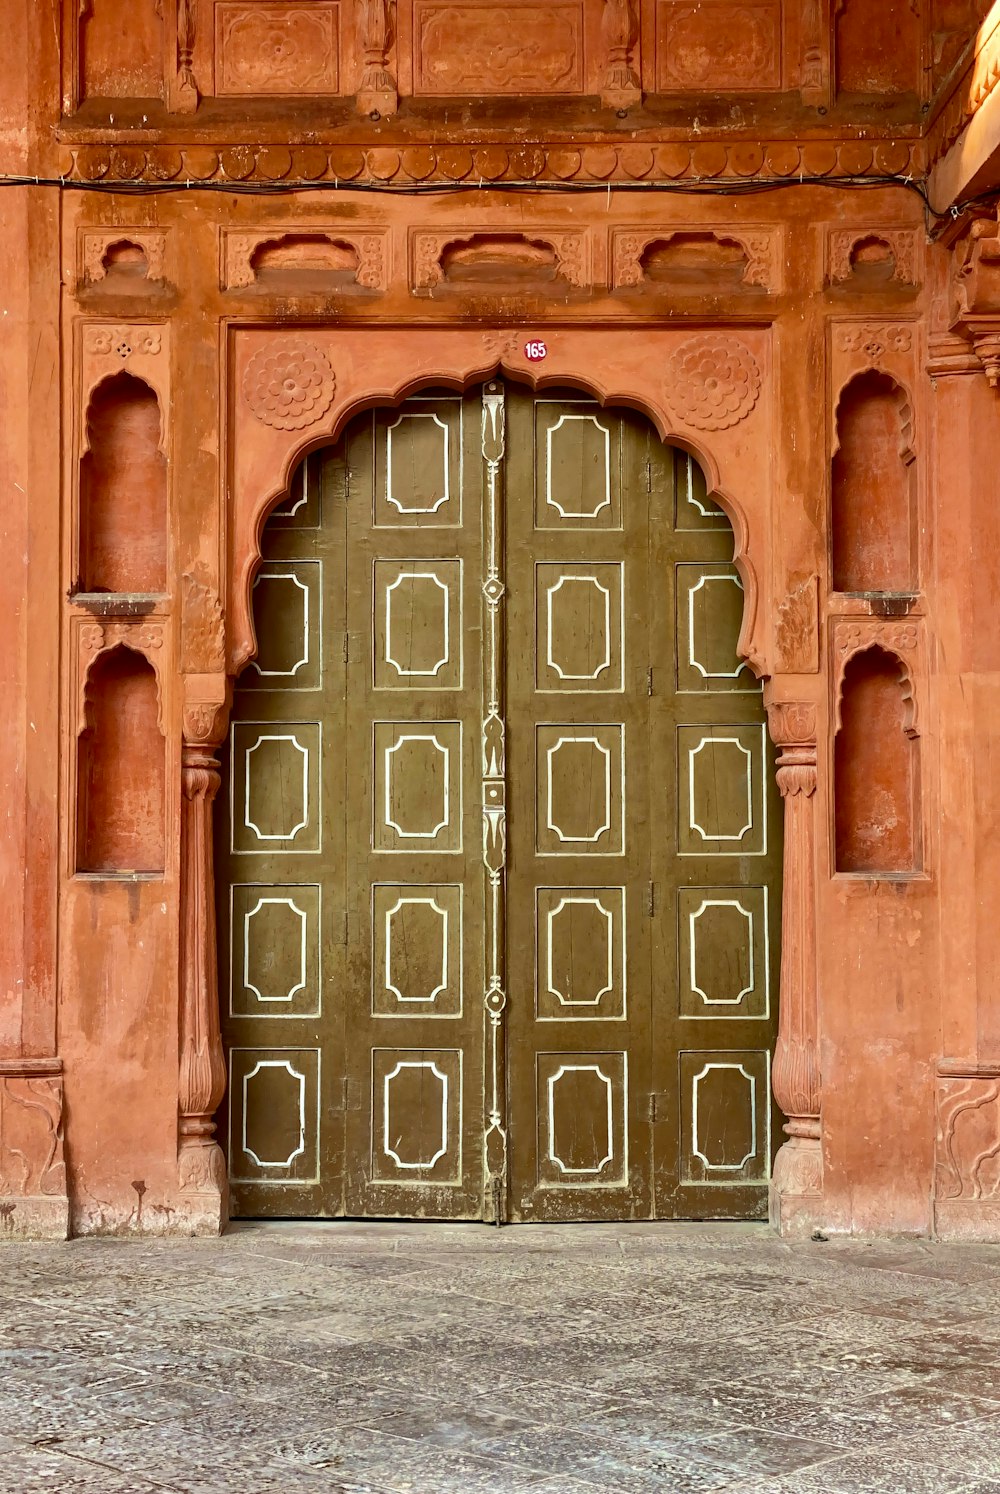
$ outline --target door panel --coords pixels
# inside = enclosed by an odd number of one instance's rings
[[[220,825],[220,940],[225,966],[231,1178],[235,1213],[559,1220],[761,1215],[773,1146],[769,1070],[773,1034],[780,827],[759,682],[735,652],[744,601],[728,523],[691,458],[663,446],[645,421],[572,394],[536,396],[498,381],[465,395],[424,396],[358,420],[335,449],[307,458],[268,525],[253,601],[259,652],[237,687],[229,752],[228,825]]]

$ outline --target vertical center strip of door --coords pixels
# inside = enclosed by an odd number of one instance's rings
[[[507,1117],[505,1055],[505,1008],[506,785],[504,689],[504,650],[503,507],[502,478],[505,449],[505,408],[503,386],[493,382],[483,388],[482,453],[486,468],[484,531],[485,535],[483,584],[485,652],[485,708],[482,738],[483,847],[486,882],[485,1079],[484,1216],[498,1225],[507,1216]]]

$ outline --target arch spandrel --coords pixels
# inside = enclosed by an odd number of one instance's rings
[[[628,407],[650,418],[661,438],[689,451],[701,463],[711,492],[729,516],[735,536],[735,563],[747,595],[738,649],[759,676],[770,672],[770,578],[768,570],[770,434],[769,334],[760,328],[728,331],[584,329],[560,328],[544,332],[545,360],[529,361],[523,350],[536,331],[528,326],[522,331],[284,328],[235,330],[230,343],[230,391],[232,404],[231,517],[229,532],[228,667],[235,675],[255,653],[250,597],[265,520],[286,491],[296,465],[308,452],[336,440],[352,417],[368,408],[396,404],[430,385],[459,390],[501,372],[535,390],[574,386],[605,404]]]

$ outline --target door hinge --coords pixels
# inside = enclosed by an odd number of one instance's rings
[[[654,1093],[646,1095],[647,1113],[646,1118],[650,1124],[661,1122],[667,1118],[667,1102],[669,1097],[663,1093]]]
[[[342,646],[343,660],[345,664],[349,663],[350,649],[350,637],[349,633],[345,631],[343,635],[343,644]]]
[[[336,942],[341,946],[346,946],[348,942],[348,911],[345,909],[335,915],[335,920]]]
[[[653,918],[655,911],[655,882],[649,881],[647,887],[646,910],[648,917]]]
[[[647,495],[651,495],[652,491],[652,473],[651,460],[647,458],[645,464],[646,489]]]
[[[652,697],[654,692],[654,673],[653,668],[651,665],[647,670],[647,696]]]

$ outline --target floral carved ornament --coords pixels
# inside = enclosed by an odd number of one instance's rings
[[[320,420],[332,403],[336,387],[336,376],[325,354],[312,343],[297,340],[293,342],[272,344],[258,350],[249,361],[243,377],[243,393],[249,407],[258,420],[271,427],[286,431],[305,429]]]
[[[721,334],[711,334],[687,339],[674,350],[667,362],[667,396],[670,406],[681,420],[694,429],[712,431],[726,429],[739,423],[751,413],[758,400],[762,379],[759,365],[752,351],[739,339]]]

